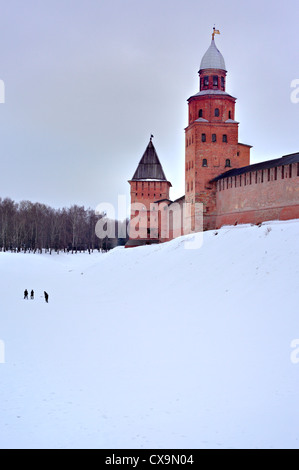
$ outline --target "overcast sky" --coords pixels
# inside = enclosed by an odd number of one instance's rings
[[[184,129],[187,124],[187,98],[198,91],[198,72],[200,61],[210,44],[213,25],[222,33],[215,38],[217,46],[225,58],[227,73],[227,92],[237,97],[236,118],[239,122],[239,141],[253,146],[251,153],[252,163],[299,151],[299,104],[291,103],[291,81],[299,78],[299,0],[279,2],[263,0],[216,0],[211,1],[189,0],[7,0],[0,2],[0,78],[5,82],[5,103],[0,105],[0,198],[9,197],[18,202],[24,199],[47,204],[57,208],[77,204],[94,208],[101,202],[116,204],[118,194],[130,195],[128,180],[132,177],[152,133],[154,144],[168,180],[172,182],[171,199],[184,195]]]

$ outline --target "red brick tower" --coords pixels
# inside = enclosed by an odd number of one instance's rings
[[[236,99],[225,91],[227,73],[223,56],[215,45],[214,35],[219,32],[214,29],[211,44],[202,59],[199,72],[200,82],[199,92],[188,99],[189,115],[188,125],[185,131],[185,188],[186,202],[193,204],[199,202],[203,203],[204,217],[204,229],[213,228],[215,223],[215,195],[210,180],[230,169],[250,165],[250,150],[251,146],[238,143],[238,123],[235,119],[235,105]],[[194,230],[194,209],[190,227]]]
[[[140,161],[132,179],[129,182],[131,189],[131,226],[129,232],[129,239],[125,247],[131,247],[161,242],[159,214],[157,210],[157,205],[153,208],[155,202],[169,201],[169,190],[172,185],[166,178],[166,177],[152,141],[152,135],[149,143]],[[134,203],[139,203],[144,206],[141,211],[134,208]]]

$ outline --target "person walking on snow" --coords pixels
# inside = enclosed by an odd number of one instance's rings
[[[48,297],[49,297],[47,292],[45,291],[44,290],[44,295],[46,303],[48,303]]]
[[[28,293],[27,289],[25,289],[24,294],[24,299],[28,299]]]
[[[34,299],[34,292],[35,291],[31,290],[31,299]]]

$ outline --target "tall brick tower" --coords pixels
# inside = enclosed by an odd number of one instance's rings
[[[159,215],[157,208],[158,204],[154,209],[153,204],[156,203],[169,202],[169,190],[172,185],[166,178],[165,174],[152,141],[152,135],[146,149],[131,180],[129,180],[131,197],[131,218],[132,230],[129,231],[129,239],[125,247],[131,247],[161,242],[160,224]],[[140,204],[143,206],[141,211],[134,207],[135,203]],[[133,230],[136,232],[133,238]]]
[[[204,229],[213,228],[215,221],[215,195],[210,180],[230,169],[250,165],[250,145],[238,143],[238,123],[235,119],[235,98],[226,92],[226,68],[223,56],[217,48],[213,37],[220,32],[214,28],[213,31],[211,44],[201,60],[199,75],[199,92],[189,98],[188,103],[189,114],[188,125],[185,130],[185,192],[186,202],[193,204],[198,202],[203,203],[204,217]],[[191,218],[191,228],[194,229],[194,209]]]

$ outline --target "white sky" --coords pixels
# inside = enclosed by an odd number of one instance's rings
[[[5,103],[0,105],[0,197],[10,197],[16,201],[24,199],[41,202],[58,208],[78,204],[94,208],[101,202],[116,204],[118,194],[130,195],[128,181],[132,176],[152,134],[157,152],[167,177],[173,185],[171,195],[173,199],[184,194],[184,129],[187,124],[187,98],[198,91],[198,71],[201,58],[209,46],[213,24],[222,33],[216,36],[216,44],[224,57],[228,71],[227,91],[237,98],[236,118],[239,122],[239,141],[252,145],[252,163],[299,151],[298,115],[299,105],[291,102],[291,81],[299,78],[299,42],[298,33],[299,3],[293,0],[283,2],[234,0],[206,2],[195,0],[82,0],[8,0],[0,2],[0,77],[6,86]]]

